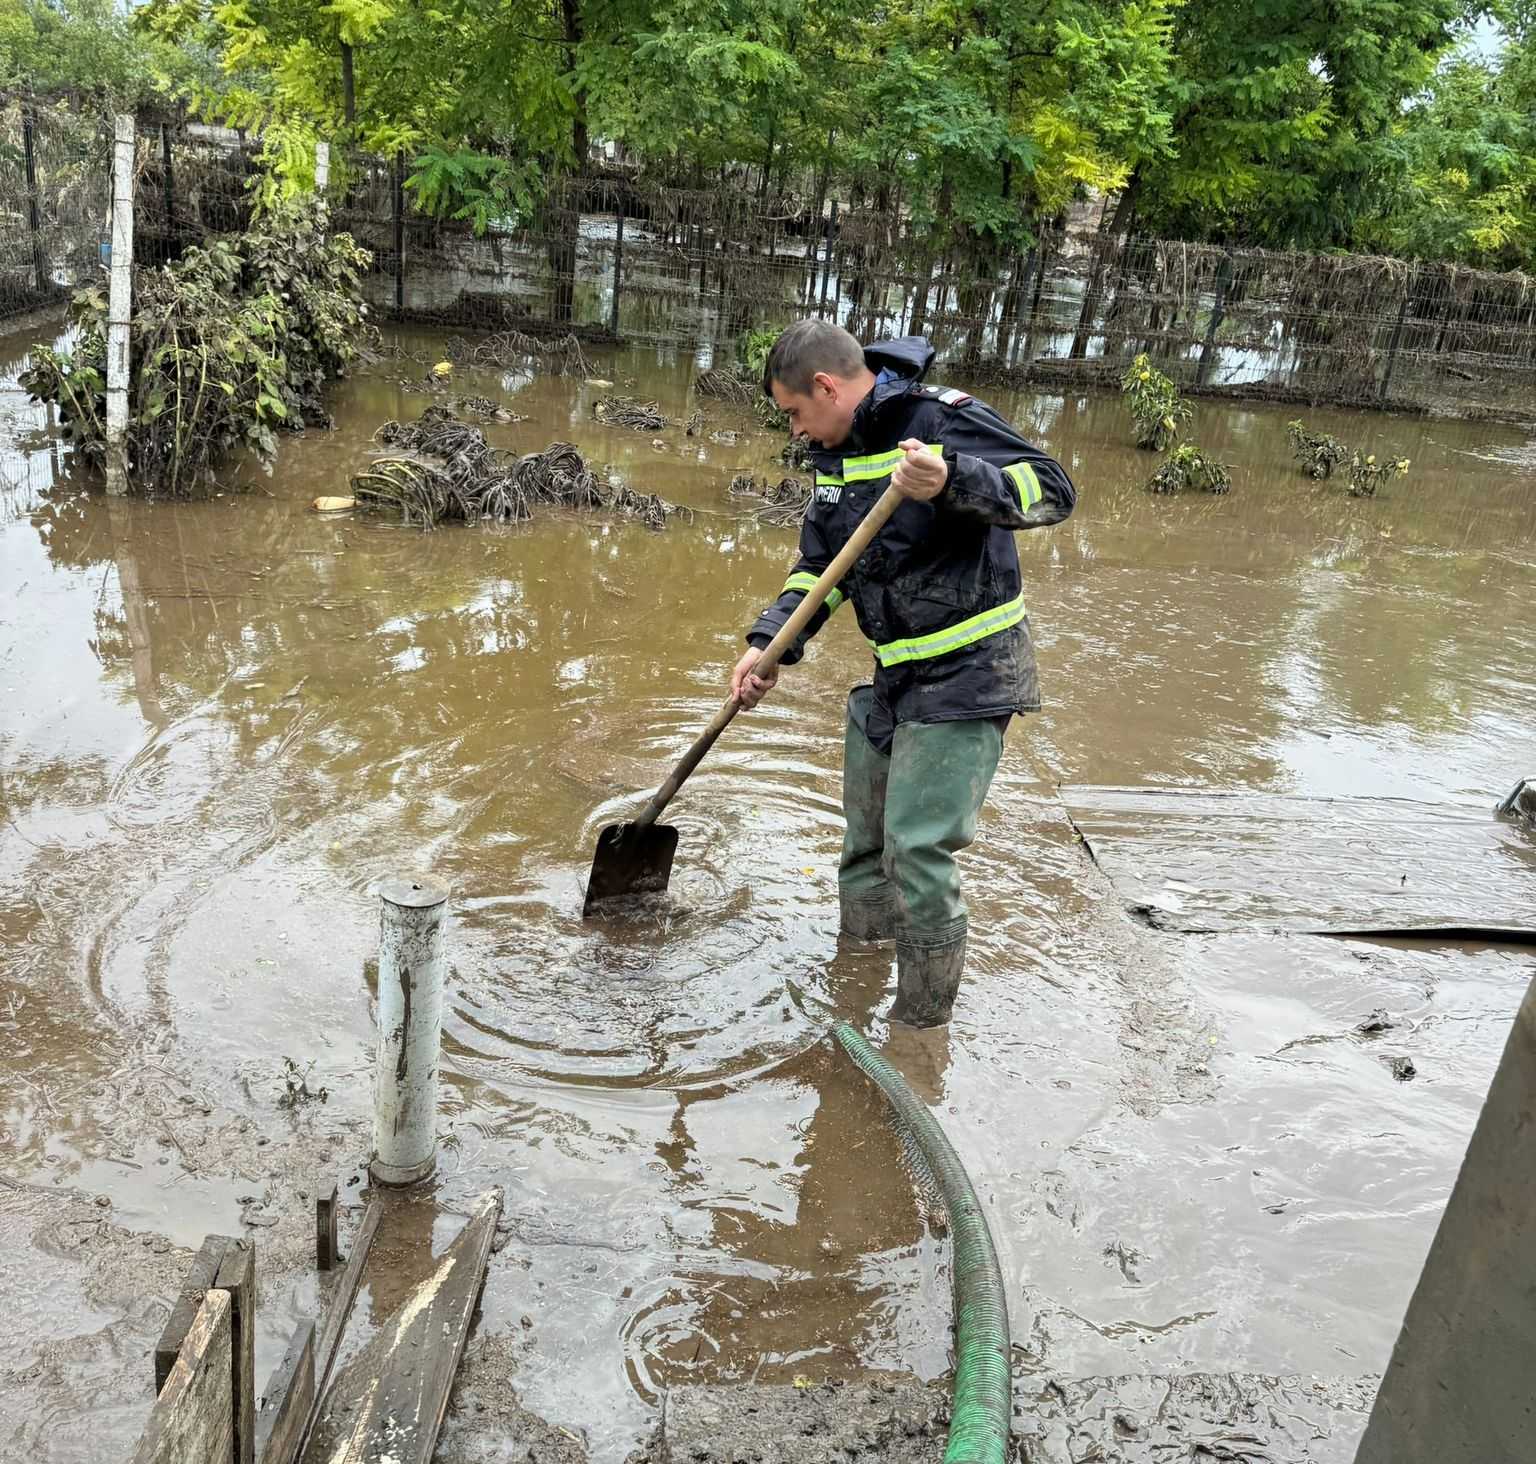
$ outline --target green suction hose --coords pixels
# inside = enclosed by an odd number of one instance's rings
[[[1012,1409],[1009,1329],[1004,1286],[995,1247],[978,1199],[961,1162],[937,1121],[903,1078],[850,1023],[839,1022],[832,1033],[848,1055],[881,1090],[940,1193],[948,1213],[954,1253],[953,1278],[956,1354],[951,1423],[943,1464],[1004,1464],[1010,1431]]]

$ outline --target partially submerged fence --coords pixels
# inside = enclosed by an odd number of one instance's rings
[[[323,168],[333,219],[374,253],[370,295],[383,316],[491,329],[575,329],[587,336],[696,345],[809,313],[837,320],[861,336],[925,332],[946,356],[1015,381],[1086,385],[1118,375],[1132,355],[1146,350],[1188,390],[1479,415],[1527,415],[1536,397],[1536,278],[1379,258],[1230,249],[1077,230],[1044,233],[1035,247],[1018,253],[935,250],[931,233],[899,208],[849,207],[808,178],[803,192],[769,195],[743,170],[692,188],[662,186],[625,167],[595,164],[590,175],[559,184],[532,220],[482,220],[483,228],[425,215],[415,204],[408,159],[338,153]],[[14,100],[0,106],[0,320],[101,274],[111,149],[106,121]],[[135,149],[135,257],[140,266],[162,262],[209,233],[239,228],[249,216],[256,146],[234,134],[167,117],[139,119]]]

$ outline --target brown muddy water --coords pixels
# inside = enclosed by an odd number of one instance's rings
[[[586,383],[461,370],[452,389],[493,397],[530,420],[488,429],[499,444],[529,450],[558,439],[697,514],[662,531],[561,512],[516,527],[405,531],[377,518],[315,516],[310,499],[343,491],[379,423],[427,406],[418,364],[387,359],[335,392],[336,430],[285,442],[273,474],[230,472],[224,494],[198,503],[111,502],[76,483],[13,382],[30,337],[0,339],[0,1029],[0,1229],[4,1235],[0,1458],[94,1459],[124,1455],[149,1408],[148,1357],[188,1245],[245,1227],[264,1246],[259,1371],[264,1377],[317,1288],[306,1268],[308,1166],[345,1174],[367,1155],[377,883],[400,869],[433,869],[455,888],[441,1129],[444,1202],[503,1183],[510,1220],[469,1357],[495,1358],[525,1407],[603,1461],[619,1461],[654,1424],[662,1390],[687,1381],[785,1381],[895,1368],[936,1379],[949,1368],[948,1242],[924,1224],[877,1098],[821,1034],[834,1014],[865,1025],[936,1108],[985,1200],[1008,1278],[1021,1398],[1046,1379],[1136,1378],[1263,1374],[1369,1383],[1382,1369],[1533,960],[1519,948],[1154,933],[1134,925],[1077,844],[1053,792],[1057,781],[1392,795],[1488,804],[1536,766],[1536,452],[1507,427],[1311,412],[1309,422],[1414,466],[1374,502],[1293,472],[1280,409],[1196,404],[1195,436],[1235,466],[1231,497],[1156,499],[1115,400],[1031,394],[991,398],[1067,463],[1083,494],[1073,520],[1020,540],[1048,707],[1014,726],[978,843],[967,857],[974,964],[948,1031],[888,1034],[889,955],[837,950],[835,892],[843,693],[867,668],[851,624],[835,623],[761,711],[738,720],[672,807],[682,837],[670,908],[643,921],[582,922],[582,885],[598,828],[633,811],[720,702],[743,627],[783,581],[795,540],[726,494],[736,472],[772,473],[777,446],[741,411],[690,398],[701,356],[633,351],[593,358],[617,388],[740,433],[737,444],[600,428]],[[1363,1419],[1358,1401],[1329,1424],[1263,1457],[1347,1459]],[[288,1058],[329,1101],[281,1107]],[[451,1447],[514,1423],[492,1411],[449,1430]],[[1352,1029],[1377,1006],[1400,1025],[1372,1042]],[[1393,1081],[1392,1055],[1411,1055],[1418,1078]]]

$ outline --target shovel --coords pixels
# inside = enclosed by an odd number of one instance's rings
[[[633,821],[605,826],[599,835],[583,909],[584,918],[592,915],[601,902],[627,896],[665,892],[668,884],[678,840],[678,829],[655,822],[740,708],[740,702],[731,696],[677,764],[664,784]],[[752,673],[760,676],[772,671],[831,592],[849,572],[866,547],[902,502],[902,495],[888,487],[755,663]]]

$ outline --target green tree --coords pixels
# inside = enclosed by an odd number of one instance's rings
[[[1469,12],[1467,0],[1349,0],[1323,6],[1302,0],[1189,0],[1181,12],[1176,33],[1174,152],[1148,161],[1143,171],[1141,213],[1147,227],[1166,236],[1280,247],[1348,247],[1359,219],[1369,216],[1394,189],[1405,165],[1398,127],[1403,107],[1425,88]]]
[[[1536,267],[1536,4],[1527,3],[1507,13],[1506,44],[1492,60],[1471,49],[1460,49],[1435,77],[1428,91],[1403,117],[1399,134],[1407,163],[1402,187],[1372,226],[1368,242],[1411,257],[1455,260],[1494,269]]]

